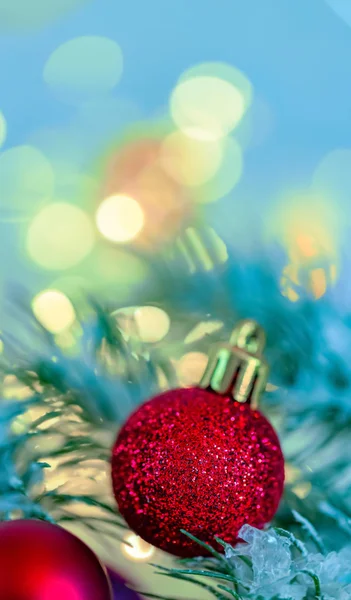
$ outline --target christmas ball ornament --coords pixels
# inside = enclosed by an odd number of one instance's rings
[[[35,520],[17,520],[0,523],[0,598],[5,600],[112,600],[112,590],[105,570],[93,552],[79,539],[61,527],[46,522]]]
[[[111,567],[107,567],[108,576],[109,576],[112,588],[113,596],[113,600],[141,600],[140,596],[134,591],[127,587],[125,579]]]
[[[257,408],[257,401],[267,382],[268,367],[261,355],[265,340],[264,331],[254,321],[243,321],[234,330],[230,343],[217,347],[210,358],[199,388],[178,389],[164,393],[148,401],[131,416],[119,433],[113,450],[112,461],[113,490],[121,513],[131,528],[146,541],[177,556],[190,557],[204,554],[204,550],[182,533],[182,529],[219,549],[215,536],[231,544],[237,542],[239,529],[246,523],[261,529],[275,514],[282,494],[284,481],[284,461],[278,438],[272,426]]]

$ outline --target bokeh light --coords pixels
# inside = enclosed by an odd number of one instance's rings
[[[145,132],[140,132],[140,137],[130,139],[121,147],[109,152],[104,168],[104,175],[103,198],[108,198],[112,196],[127,196],[134,199],[143,211],[144,221],[142,229],[133,240],[133,245],[144,250],[153,252],[173,240],[180,231],[192,213],[192,209],[189,192],[165,171],[161,163],[160,157],[163,139],[158,135],[145,134]]]
[[[141,117],[140,110],[133,99],[110,93],[85,102],[76,107],[75,111],[66,122],[46,123],[39,129],[35,129],[30,135],[29,140],[34,146],[39,148],[49,157],[53,164],[55,172],[59,171],[61,163],[64,171],[80,172],[89,177],[98,175],[97,179],[101,182],[102,173],[97,173],[92,165],[97,157],[97,153],[105,156],[112,143],[116,143],[116,135],[120,136],[121,132],[132,123],[140,121]],[[61,182],[57,178],[56,183]],[[100,164],[101,159],[97,158]]]
[[[25,30],[35,28],[39,28],[52,22],[69,12],[90,2],[90,0],[32,0],[25,2],[22,0],[0,0],[0,30],[7,33],[11,30]]]
[[[34,131],[30,136],[30,140],[33,145],[38,148],[49,158],[52,163],[55,173],[59,171],[61,163],[65,169],[68,164],[72,170],[74,167],[76,170],[81,168],[87,164],[87,158],[91,152],[89,145],[91,138],[86,134],[87,128],[86,126],[84,133],[77,128],[75,120],[72,119],[69,123],[52,126],[48,126]],[[59,183],[59,179],[56,179],[55,183]]]
[[[334,204],[321,195],[311,192],[294,195],[284,201],[276,212],[275,217],[269,225],[270,233],[284,248],[289,259],[289,263],[282,272],[280,284],[282,294],[294,303],[307,294],[316,299],[321,298],[331,286],[336,283],[338,272],[340,233],[339,216]]]
[[[7,131],[7,127],[5,118],[2,112],[0,110],[0,147],[3,145],[6,138]]]
[[[232,66],[221,63],[204,63],[194,67],[183,73],[171,95],[170,102],[170,109],[171,115],[177,127],[190,137],[202,140],[216,140],[227,135],[239,124],[251,101],[251,85],[243,74]]]
[[[159,341],[167,335],[170,327],[170,319],[167,313],[158,307],[152,306],[146,306],[142,307],[138,307],[134,314],[137,332],[141,340],[147,343],[154,343]]]
[[[45,81],[59,99],[69,103],[78,104],[94,99],[112,90],[117,84],[122,74],[123,68],[123,61],[121,49],[115,41],[108,38],[96,36],[83,36],[68,41],[57,48],[51,55],[45,65],[43,75]]]
[[[170,102],[170,108],[173,119],[177,126],[189,136],[201,140],[216,140],[223,137],[233,130],[244,114],[244,100],[239,90],[232,86],[228,82],[212,77],[197,77],[179,83],[172,94]]]
[[[2,385],[2,396],[7,399],[26,399],[32,396],[32,392],[31,388],[19,380],[16,376],[12,375],[6,375],[3,380]],[[38,415],[38,407],[34,409],[30,409],[23,414],[18,416],[15,420],[15,422],[21,421],[23,427],[23,421],[27,421],[27,430],[32,417],[36,418]]]
[[[247,112],[235,131],[235,136],[240,145],[244,149],[250,148],[255,148],[264,144],[271,135],[274,130],[276,117],[272,108],[265,99],[255,95],[249,111]]]
[[[179,381],[181,385],[185,387],[195,385],[199,383],[207,365],[208,360],[208,356],[201,352],[190,352],[183,355],[181,359],[180,359],[176,368]]]
[[[124,555],[128,558],[138,562],[148,561],[152,557],[155,552],[155,547],[154,547],[143,540],[143,539],[132,533],[129,533],[125,538],[125,543],[121,543],[121,549]]]
[[[197,203],[204,204],[214,202],[222,198],[231,192],[239,182],[243,171],[243,159],[241,147],[234,138],[228,137],[223,141],[222,150],[222,159],[218,169],[212,178],[203,186],[196,188],[193,198]]]
[[[338,215],[334,205],[318,194],[309,193],[294,196],[284,202],[279,212],[278,221],[279,233],[287,250],[292,262],[297,263],[305,262],[319,257],[334,258],[337,251],[338,227]]]
[[[112,313],[117,319],[118,325],[126,339],[131,338],[137,339],[145,343],[156,343],[162,340],[169,332],[171,324],[170,318],[166,312],[157,306],[129,306],[118,309]]]
[[[100,278],[102,283],[106,282],[110,287],[114,282],[119,290],[119,287],[128,286],[139,283],[142,283],[149,274],[149,266],[143,259],[127,251],[104,247],[106,248],[98,248],[87,264],[87,273],[93,276],[97,282]]]
[[[166,137],[161,147],[160,161],[165,170],[179,183],[186,186],[197,186],[205,183],[211,179],[215,174],[219,167],[222,159],[222,145],[217,141],[197,140],[189,137],[180,131],[174,131]]]
[[[190,273],[205,271],[209,271],[226,262],[228,258],[228,253],[226,245],[213,228],[204,226],[200,228],[190,227],[186,229],[183,235],[178,237],[176,243],[176,247],[180,255],[185,261]]]
[[[153,285],[152,271],[150,268],[150,263],[144,258],[126,250],[122,247],[118,247],[106,244],[97,244],[90,256],[79,268],[80,273],[85,279],[87,283],[85,289],[93,294],[104,302],[111,303],[111,310],[116,306],[116,302],[128,304],[134,297],[137,288],[141,286],[146,290],[148,285]]]
[[[75,320],[75,310],[70,300],[60,291],[52,289],[41,291],[32,301],[32,309],[34,314],[40,323],[50,332],[56,334],[65,330],[71,326]]]
[[[144,214],[138,202],[129,196],[120,194],[111,196],[105,199],[99,207],[96,216],[96,220],[97,226],[101,234],[110,241],[118,243],[124,243],[132,240],[139,234],[143,227],[144,223]]]
[[[183,344],[191,344],[219,330],[223,327],[223,322],[214,320],[212,321],[206,321],[198,323],[191,331],[186,337]]]
[[[55,175],[55,195],[63,201],[71,203],[81,207],[90,212],[95,210],[95,206],[99,191],[99,182],[90,174],[80,170],[72,164],[62,162],[58,163],[53,162],[53,167]]]
[[[183,72],[178,81],[184,81],[198,77],[214,77],[226,81],[239,90],[244,100],[246,110],[251,104],[253,96],[253,92],[252,85],[244,73],[229,63],[219,62],[213,61],[215,62],[205,62],[196,64]]]
[[[287,297],[292,302],[296,302],[307,294],[317,300],[323,297],[329,288],[336,282],[337,276],[337,269],[335,264],[328,264],[323,267],[318,266],[312,267],[305,266],[292,263],[286,266],[283,271],[280,282],[280,288],[283,296]]]
[[[292,488],[292,492],[299,498],[303,500],[308,496],[312,489],[312,485],[311,482],[307,481],[308,482],[302,482]]]
[[[27,250],[32,260],[45,269],[54,270],[63,270],[78,264],[88,255],[94,246],[95,238],[93,225],[88,215],[81,209],[73,205],[62,202],[56,202],[45,207],[38,213],[29,226],[27,234]]]
[[[54,172],[52,166],[47,158],[38,150],[31,146],[18,146],[9,149],[0,154],[0,179],[1,201],[1,220],[24,219],[48,201],[52,195],[54,190]]]
[[[91,309],[87,300],[87,293],[90,288],[90,279],[77,275],[67,275],[63,274],[50,283],[50,288],[57,290],[70,298],[74,305],[79,308],[80,314],[85,309],[89,307]]]
[[[283,271],[280,282],[280,287],[282,295],[288,298],[291,302],[295,302],[299,300],[300,294],[298,290],[299,286],[298,271],[297,265],[292,264],[286,266]]]

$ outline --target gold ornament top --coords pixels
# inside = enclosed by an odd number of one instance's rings
[[[265,332],[254,320],[243,320],[235,327],[228,344],[223,343],[214,347],[210,355],[206,369],[200,384],[201,387],[222,395],[230,395],[237,401],[241,403],[249,402],[253,409],[257,408],[259,397],[266,387],[269,371],[268,365],[262,355],[265,344]]]

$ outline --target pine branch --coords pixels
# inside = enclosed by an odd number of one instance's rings
[[[273,366],[272,375],[279,386],[275,393],[266,395],[264,406],[266,411],[285,416],[281,436],[285,440],[287,461],[299,472],[298,478],[287,486],[284,500],[271,529],[265,532],[252,531],[245,544],[233,547],[220,540],[224,555],[187,532],[182,532],[210,552],[212,557],[189,561],[178,561],[174,569],[157,568],[163,575],[197,585],[220,600],[248,598],[269,600],[287,598],[289,593],[295,598],[323,598],[324,589],[333,585],[342,598],[346,584],[340,573],[350,573],[350,567],[343,553],[343,545],[351,530],[350,507],[347,502],[350,490],[349,464],[346,456],[337,449],[332,454],[329,449],[340,441],[342,431],[349,432],[351,424],[351,411],[348,405],[348,366],[332,352],[325,350],[325,333],[318,336],[316,331],[322,331],[323,309],[318,313],[307,301],[293,317],[280,297],[276,296],[271,279],[260,273],[257,277],[268,289],[264,303],[251,312],[267,327],[269,343],[268,351]],[[25,347],[11,335],[4,336],[5,351],[0,369],[3,376],[12,376],[29,390],[25,400],[0,401],[0,517],[7,519],[16,514],[64,523],[75,521],[82,523],[92,531],[109,536],[112,531],[123,531],[124,524],[116,512],[114,504],[106,494],[65,490],[60,483],[47,488],[50,474],[69,473],[87,461],[96,460],[107,463],[113,434],[119,422],[124,419],[123,404],[128,405],[128,410],[159,389],[157,370],[161,370],[170,387],[176,386],[176,375],[172,362],[174,349],[171,345],[161,352],[124,338],[115,319],[95,303],[96,318],[89,325],[81,323],[82,335],[77,341],[76,355],[70,357],[60,348],[55,339],[36,323],[31,323],[41,339],[37,353],[30,347]],[[250,298],[238,290],[236,314],[249,312]],[[307,498],[299,498],[295,486],[308,483],[311,488]],[[312,374],[319,384],[307,393],[302,382]],[[224,339],[231,327],[232,309],[218,335]],[[317,464],[321,452],[328,453],[328,462],[309,470],[304,464]],[[272,538],[278,553],[272,555],[267,537],[260,540],[260,535]],[[316,410],[315,398],[325,396],[325,403]],[[188,350],[208,347],[208,338],[205,345],[186,346]],[[298,448],[294,442],[295,431],[302,442]],[[78,507],[85,504],[87,514],[80,515]],[[286,564],[285,570],[277,572],[278,563]],[[188,330],[195,325],[187,314]],[[325,523],[333,526],[332,540]],[[48,441],[56,439],[55,446],[48,446]],[[341,380],[346,387],[340,392]],[[327,551],[334,548],[335,555]]]
[[[312,598],[323,600],[323,585],[328,589],[332,585],[339,595],[346,598],[347,581],[345,570],[351,575],[348,554],[338,553],[330,553],[323,557],[308,550],[306,544],[288,531],[278,528],[272,528],[264,532],[245,525],[239,534],[247,543],[233,547],[220,540],[216,540],[227,550],[221,561],[213,564],[213,569],[209,570],[202,569],[201,564],[207,559],[198,559],[194,568],[186,569],[182,568],[168,569],[162,568],[162,571],[172,577],[189,577],[193,583],[198,583],[198,577],[217,581],[217,586],[210,591],[215,598],[218,593],[226,592],[225,599],[232,598],[238,599],[245,598],[272,600],[294,597],[299,599]],[[309,522],[297,515],[308,541],[312,537],[315,544],[321,545],[321,541],[317,533]],[[323,583],[317,572],[316,567],[323,575]],[[244,557],[244,570],[239,564]],[[188,561],[178,561],[182,566]],[[223,562],[228,564],[223,570]],[[229,583],[224,586],[223,579]],[[298,551],[295,557],[293,550]]]

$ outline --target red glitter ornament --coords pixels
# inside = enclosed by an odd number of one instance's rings
[[[221,550],[214,540],[215,536],[232,544],[236,542],[240,528],[247,523],[260,529],[275,515],[282,493],[284,481],[284,460],[277,435],[269,422],[256,408],[258,397],[266,385],[268,368],[261,356],[265,333],[252,321],[243,321],[234,331],[230,345],[221,345],[210,359],[200,388],[179,389],[164,393],[148,401],[131,416],[118,435],[113,451],[112,462],[113,489],[121,513],[131,528],[146,541],[170,553],[184,557],[190,557],[204,554],[204,550],[180,532],[183,529]]]
[[[16,520],[0,523],[0,599],[5,600],[112,600],[112,590],[105,570],[93,552],[79,539],[61,527],[46,522],[35,520]]]

